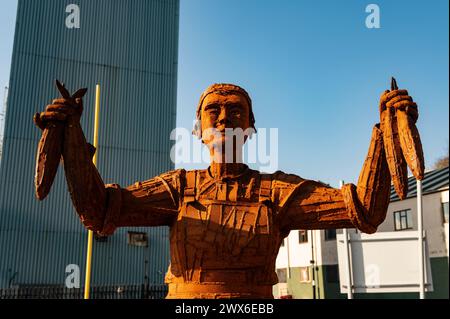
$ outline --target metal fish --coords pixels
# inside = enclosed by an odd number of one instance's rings
[[[63,144],[65,124],[62,122],[54,121],[48,123],[44,129],[38,145],[36,161],[35,176],[35,192],[36,196],[39,200],[43,200],[48,194],[55,178],[61,157]],[[56,85],[63,98],[70,99],[82,98],[88,90],[86,89],[81,89],[77,91],[71,96],[67,89],[56,79]],[[35,114],[34,120],[39,127],[43,128],[43,124],[41,123],[39,114]]]
[[[396,113],[398,129],[398,135],[401,148],[405,159],[412,173],[416,179],[421,180],[424,178],[424,173],[425,169],[424,158],[421,140],[420,135],[413,119],[407,114],[406,110],[402,110],[398,109]],[[393,77],[392,80],[393,84],[398,89],[396,81]]]
[[[386,108],[381,114],[381,129],[383,133],[383,138],[385,149],[387,162],[394,186],[394,188],[400,199],[406,198],[408,190],[407,165],[400,147],[397,126],[397,120],[393,108]]]

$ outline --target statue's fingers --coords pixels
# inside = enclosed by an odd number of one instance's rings
[[[414,102],[413,101],[412,103],[405,108],[408,109],[408,108],[411,109],[415,110],[416,112],[418,111],[418,107],[416,103]]]
[[[380,98],[379,109],[380,113],[386,109],[386,106],[384,100],[385,102],[385,97],[390,91],[391,90],[386,90],[381,94]]]
[[[74,99],[70,99],[58,98],[59,99],[54,99],[52,102],[52,104],[58,105],[69,105],[76,108],[77,106],[77,105]]]
[[[68,115],[72,115],[75,114],[76,110],[71,106],[70,106],[63,104],[51,104],[46,107],[46,112],[58,112],[63,113]]]
[[[45,123],[43,123],[42,119],[41,121],[41,117],[40,113],[36,113],[33,118],[33,120],[36,125],[37,126],[42,130],[46,129],[45,128]]]
[[[393,105],[393,107],[399,110],[405,111],[413,120],[415,124],[416,120],[417,121],[419,115],[418,112],[418,108],[416,103],[415,102],[407,101],[400,101]]]
[[[399,95],[389,100],[386,104],[387,107],[391,107],[395,104],[401,101],[413,101],[412,97],[411,97],[407,95]]]
[[[42,121],[65,121],[67,117],[67,115],[63,113],[57,112],[46,112],[48,111],[41,113],[41,117],[40,115]]]
[[[380,99],[381,99],[385,96],[390,92],[390,90],[386,90],[381,94]]]
[[[391,99],[397,96],[402,95],[408,95],[408,91],[406,90],[396,90],[392,91],[383,96],[382,95],[381,102],[385,103],[389,101]]]
[[[395,109],[401,110],[405,110],[407,106],[408,107],[416,107],[417,109],[417,104],[414,102],[407,100],[402,100],[398,102],[397,102],[392,105]]]
[[[418,112],[417,105],[409,105],[411,106],[407,106],[405,110],[408,115],[412,118],[414,123],[416,123],[419,115]]]

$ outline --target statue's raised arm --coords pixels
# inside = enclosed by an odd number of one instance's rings
[[[349,228],[354,227],[366,233],[374,233],[379,225],[385,220],[390,198],[391,179],[397,193],[402,200],[407,196],[408,187],[407,164],[417,179],[422,179],[424,174],[424,161],[420,137],[415,124],[418,118],[418,112],[417,105],[409,95],[407,91],[398,89],[395,79],[392,79],[391,91],[387,90],[381,95],[379,106],[380,114],[380,124],[376,124],[373,129],[369,149],[360,174],[357,185],[349,184],[344,185],[341,190],[334,189],[323,184],[312,181],[303,181],[300,177],[295,178],[279,174],[278,183],[286,189],[281,197],[276,198],[280,204],[282,227],[286,231],[294,229]]]
[[[34,119],[35,124],[42,130],[42,136],[38,146],[35,182],[37,198],[41,200],[45,198],[50,190],[57,169],[62,155],[65,174],[71,198],[76,211],[85,227],[100,234],[109,235],[119,226],[148,226],[169,225],[173,216],[172,211],[176,211],[177,205],[174,201],[167,182],[161,178],[157,178],[122,189],[116,184],[105,185],[92,160],[95,150],[94,146],[87,142],[80,124],[81,116],[83,112],[83,102],[82,98],[87,91],[82,88],[72,95],[57,81],[57,85],[62,97],[54,100],[46,108],[44,112],[35,114]],[[145,198],[141,195],[145,192]]]

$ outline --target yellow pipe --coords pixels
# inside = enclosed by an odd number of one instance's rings
[[[94,136],[94,147],[98,148],[98,134],[99,122],[100,102],[100,86],[98,83],[96,86],[96,94],[95,113],[95,117]],[[99,152],[95,152],[93,159],[94,166],[95,165],[97,165],[97,153]]]
[[[88,243],[87,250],[86,267],[85,288],[84,295],[84,299],[90,299],[90,284],[91,274],[92,256],[93,236],[93,232],[90,230],[88,230]],[[97,148],[98,146],[98,138],[99,120],[100,98],[100,85],[96,84],[96,89],[95,114],[94,135],[94,147]],[[93,162],[96,167],[97,164],[97,153],[96,151],[93,157]]]

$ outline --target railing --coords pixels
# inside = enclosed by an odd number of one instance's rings
[[[167,285],[151,285],[147,287],[144,285],[116,285],[112,286],[97,286],[91,287],[90,299],[164,299],[167,294]],[[19,287],[0,289],[0,299],[83,299],[84,293],[84,288],[74,288],[70,289],[65,287],[55,286],[17,286]]]

